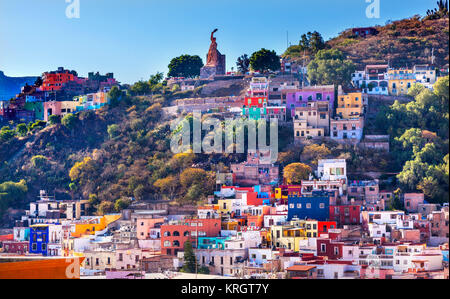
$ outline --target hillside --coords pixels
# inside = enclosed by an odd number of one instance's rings
[[[38,77],[11,77],[5,76],[4,72],[0,71],[0,101],[3,100],[8,100],[13,97],[17,94],[20,93],[21,89],[24,85],[28,84],[30,85],[34,83],[37,78]]]
[[[375,26],[379,34],[365,38],[355,37],[352,33],[352,29],[348,29],[344,31],[336,37],[326,42],[327,47],[339,49],[345,54],[357,65],[357,69],[363,69],[367,64],[388,63],[393,67],[411,67],[415,64],[425,64],[431,62],[431,55],[432,49],[434,49],[435,65],[442,67],[449,64],[449,19],[445,18],[434,20],[422,20],[417,16],[411,18],[392,22],[384,26]],[[297,60],[302,59],[304,52],[298,51],[297,46],[292,46],[285,52],[284,56]],[[310,55],[306,52],[306,63],[310,59]]]

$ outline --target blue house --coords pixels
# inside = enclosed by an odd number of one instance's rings
[[[327,221],[329,218],[329,203],[330,197],[328,192],[324,191],[313,191],[312,195],[292,196],[288,196],[288,216],[287,220],[289,221],[294,218],[303,219],[311,219],[321,221]]]
[[[224,249],[225,247],[225,241],[230,239],[230,237],[199,237],[198,240],[198,249]]]
[[[34,254],[39,254],[45,256],[47,256],[48,251],[49,233],[49,226],[46,224],[36,224],[38,225],[34,225],[30,226],[30,238],[29,253]]]

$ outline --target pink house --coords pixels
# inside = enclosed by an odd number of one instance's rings
[[[153,251],[136,248],[132,248],[128,249],[120,249],[116,250],[116,270],[137,270],[142,268],[142,261],[144,258],[148,258],[155,255]]]
[[[404,196],[404,206],[407,212],[413,213],[418,212],[418,205],[424,203],[424,194],[422,193],[405,193]]]
[[[335,89],[334,85],[329,85],[325,86],[314,86],[306,87],[294,93],[288,93],[286,96],[286,101],[287,109],[291,111],[291,116],[294,117],[295,115],[295,108],[300,107],[307,107],[309,102],[328,102],[330,111],[333,111],[335,94]]]
[[[160,234],[155,235],[151,233],[155,230],[152,230],[164,223],[164,218],[137,218],[136,220],[137,234],[137,239],[140,240],[145,240],[157,238],[157,239],[160,238]]]

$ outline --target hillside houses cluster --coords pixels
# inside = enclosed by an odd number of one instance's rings
[[[171,273],[183,266],[184,246],[187,241],[191,242],[200,267],[207,267],[210,274],[241,278],[345,278],[349,279],[374,278],[448,278],[449,207],[426,203],[423,194],[401,194],[405,211],[386,209],[394,197],[393,192],[380,190],[378,181],[355,181],[347,179],[346,160],[319,160],[318,166],[309,180],[302,181],[300,185],[271,184],[269,180],[255,180],[258,184],[248,187],[238,187],[248,178],[236,176],[218,176],[218,189],[204,205],[185,210],[174,210],[164,203],[134,203],[120,214],[89,216],[89,202],[85,200],[58,200],[41,191],[40,199],[31,203],[29,209],[16,224],[11,234],[0,236],[1,255],[83,256],[82,275],[129,275],[133,273]]]
[[[12,120],[29,122],[39,120],[47,121],[51,115],[55,115],[63,117],[69,113],[74,113],[85,110],[93,110],[101,108],[109,102],[108,91],[114,86],[119,84],[112,73],[107,73],[105,76],[98,73],[89,73],[87,78],[79,77],[76,71],[70,71],[60,67],[56,71],[46,72],[42,74],[40,86],[32,85],[27,85],[22,88],[20,93],[14,98],[8,101],[0,101],[0,120],[8,121]]]
[[[175,208],[167,202],[134,202],[119,214],[92,216],[89,200],[59,200],[41,191],[39,200],[32,203],[10,233],[0,235],[0,256],[84,256],[81,271],[84,276],[106,275],[106,277],[123,278],[140,273],[165,273],[169,276],[183,267],[185,244],[189,241],[193,246],[199,268],[207,268],[210,274],[239,278],[359,279],[448,278],[449,207],[426,202],[423,193],[394,194],[393,190],[381,190],[379,180],[352,180],[348,178],[346,159],[319,160],[316,169],[298,185],[285,184],[281,179],[283,171],[278,165],[267,162],[260,152],[248,154],[246,162],[229,164],[229,172],[216,173],[216,190],[202,206]],[[176,100],[164,111],[176,115],[198,111],[259,120],[277,119],[282,125],[291,126],[295,142],[311,139],[326,139],[389,150],[389,136],[365,135],[364,130],[370,95],[405,95],[413,83],[420,83],[431,89],[437,75],[428,66],[416,66],[410,70],[368,65],[365,70],[353,74],[353,89],[335,85],[313,86],[299,76],[307,71],[293,62],[282,61],[282,72],[271,76],[256,75],[245,79],[249,86],[243,96],[209,97]],[[117,83],[111,73],[104,76],[90,74],[88,78],[79,78],[75,72],[60,69],[56,72],[44,73],[42,87],[26,87],[10,106],[1,110],[4,117],[12,108],[16,116],[27,107],[42,107],[39,119],[48,120],[49,115],[60,115],[88,109],[98,109],[108,102],[106,91]],[[178,78],[171,81],[186,91],[198,86],[197,80]],[[393,200],[400,200],[405,208],[401,211],[391,209]]]

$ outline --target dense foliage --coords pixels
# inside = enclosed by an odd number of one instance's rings
[[[346,59],[345,55],[341,51],[334,49],[328,50],[320,50],[312,61],[308,65],[308,78],[312,84],[325,85],[335,84],[336,85],[347,85],[351,80],[351,76],[355,69],[355,65],[351,61]]]
[[[406,104],[401,104],[397,101],[391,106],[381,110],[377,118],[379,127],[385,129],[392,136],[392,156],[396,158],[392,170],[401,169],[397,177],[403,189],[409,191],[422,190],[430,201],[442,203],[448,201],[449,173],[449,158],[448,154],[449,136],[449,76],[440,78],[435,84],[433,92],[425,88],[417,88],[410,94],[415,95],[414,100]]]
[[[202,60],[199,56],[195,55],[194,56],[188,55],[183,55],[172,59],[168,66],[169,71],[168,74],[169,77],[186,77],[190,78],[192,77],[196,77],[200,75],[200,70],[203,66]]]
[[[250,65],[252,70],[262,73],[269,71],[276,71],[280,69],[281,67],[280,59],[279,57],[274,50],[271,51],[263,48],[263,49],[253,53],[250,58]]]

